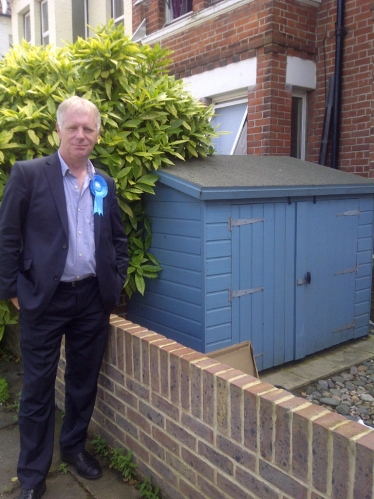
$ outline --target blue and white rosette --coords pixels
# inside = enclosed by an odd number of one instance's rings
[[[95,174],[93,178],[90,183],[90,188],[91,192],[94,196],[94,201],[93,214],[97,213],[99,215],[103,215],[103,198],[107,195],[108,191],[108,187],[106,182],[103,177]]]

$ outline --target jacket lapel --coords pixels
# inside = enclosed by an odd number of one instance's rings
[[[63,181],[61,169],[61,165],[57,153],[56,153],[46,159],[45,173],[59,214],[63,228],[67,237],[69,233],[68,230],[68,222],[65,193],[63,185]]]

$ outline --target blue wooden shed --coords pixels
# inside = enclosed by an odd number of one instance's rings
[[[368,334],[370,313],[373,240],[374,181],[333,169],[287,157],[227,156],[213,156],[208,158],[179,163],[172,167],[160,172],[155,195],[148,198],[147,208],[152,220],[153,243],[150,251],[158,258],[163,269],[158,279],[147,281],[145,296],[135,293],[128,304],[127,318],[197,350],[206,353],[250,340],[253,345],[258,371],[282,364]]]

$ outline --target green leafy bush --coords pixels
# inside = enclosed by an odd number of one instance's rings
[[[0,378],[0,404],[7,402],[7,401],[9,398],[8,385],[7,381],[3,378]]]
[[[151,240],[151,222],[146,213],[145,194],[154,192],[158,169],[172,164],[173,160],[200,157],[213,153],[211,138],[216,135],[210,124],[213,111],[196,100],[184,88],[182,83],[167,73],[170,52],[163,48],[137,44],[124,35],[123,26],[114,27],[112,22],[97,30],[95,38],[81,39],[62,48],[47,46],[33,46],[25,42],[13,48],[0,62],[0,197],[12,165],[16,159],[27,159],[53,153],[58,146],[58,137],[55,128],[55,113],[58,104],[68,96],[76,94],[92,100],[99,107],[102,117],[102,135],[93,152],[93,163],[107,172],[115,179],[119,201],[129,241],[130,263],[125,289],[129,297],[136,290],[144,294],[146,278],[156,278],[160,269],[157,260],[149,251]]]
[[[0,341],[2,340],[4,333],[6,325],[16,324],[17,322],[17,315],[12,315],[12,314],[8,305],[8,302],[4,301],[0,301]]]

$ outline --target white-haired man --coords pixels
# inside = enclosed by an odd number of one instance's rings
[[[59,150],[51,156],[15,163],[5,189],[0,211],[0,299],[11,299],[18,309],[21,329],[21,350],[24,372],[19,419],[21,449],[18,464],[18,476],[23,491],[18,499],[39,499],[46,491],[45,481],[52,460],[54,436],[55,394],[54,387],[60,352],[61,338],[65,337],[66,366],[65,375],[65,416],[60,435],[60,452],[62,460],[75,466],[78,473],[89,480],[101,477],[100,465],[85,449],[86,434],[96,398],[97,382],[107,338],[110,313],[118,303],[126,276],[128,262],[127,243],[113,179],[101,172],[96,172],[89,158],[100,134],[100,115],[96,105],[75,95],[61,103],[57,111],[57,130],[60,140]]]

